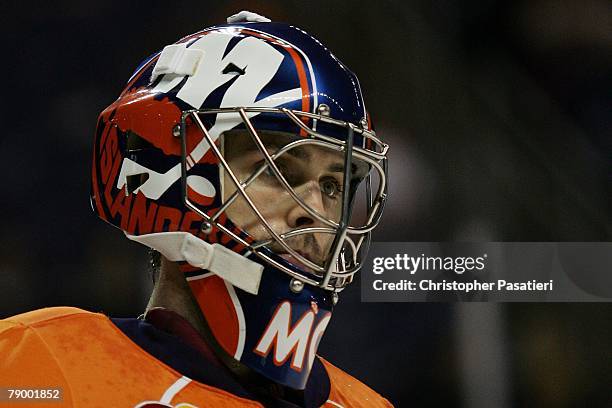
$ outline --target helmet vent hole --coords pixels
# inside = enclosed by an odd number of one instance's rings
[[[150,175],[146,173],[142,173],[140,174],[126,176],[126,182],[127,194],[131,194],[133,192],[141,186],[148,180],[149,176]]]
[[[154,147],[152,144],[135,133],[131,131],[128,131],[127,138],[127,143],[126,148],[128,152],[131,152]]]
[[[222,73],[225,74],[235,75],[237,76],[244,75],[246,67],[245,68],[241,68],[232,63],[230,63],[223,69]]]

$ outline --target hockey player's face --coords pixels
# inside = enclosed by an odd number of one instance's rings
[[[325,147],[310,145],[302,145],[291,149],[274,160],[279,170],[298,196],[314,211],[326,219],[338,222],[342,211],[344,160],[342,153]],[[269,166],[246,188],[246,192],[274,232],[283,234],[293,230],[312,227],[324,227],[323,223],[303,208],[282,185]],[[235,131],[224,139],[224,149],[230,167],[240,181],[244,182],[265,163],[263,156],[246,132]],[[287,240],[291,247],[307,259],[322,266],[329,253],[335,235],[328,233],[309,233],[296,236]],[[228,218],[258,241],[272,238],[263,223],[241,195],[227,209]],[[269,154],[274,154],[283,146],[297,138],[270,132],[258,132]],[[274,242],[267,246],[291,262],[304,267],[279,244]],[[236,187],[226,174],[224,178],[224,201],[236,191]],[[354,178],[362,178],[367,170],[354,165]]]

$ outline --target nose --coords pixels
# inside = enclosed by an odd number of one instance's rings
[[[321,189],[317,181],[311,181],[294,189],[299,197],[312,209],[318,214],[326,218],[326,216]],[[293,203],[287,214],[287,222],[290,228],[311,227],[322,225],[320,221],[306,211],[299,203],[292,199]]]

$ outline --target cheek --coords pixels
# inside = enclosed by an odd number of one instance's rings
[[[258,188],[252,187],[245,190],[259,211],[269,224],[273,230],[279,233],[285,232],[287,228],[284,222],[286,215],[286,207],[281,203],[285,202],[283,193],[275,189],[267,188]],[[254,238],[259,240],[269,238],[270,235],[265,228],[260,220],[243,197],[239,195],[226,212],[231,221]]]

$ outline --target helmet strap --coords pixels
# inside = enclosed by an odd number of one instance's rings
[[[258,263],[243,256],[217,243],[211,244],[199,238],[188,232],[178,232],[165,232],[148,234],[136,236],[125,233],[126,237],[131,240],[145,245],[158,251],[168,260],[174,262],[185,261],[194,267],[210,271],[229,283],[251,294],[257,295],[264,267]]]

